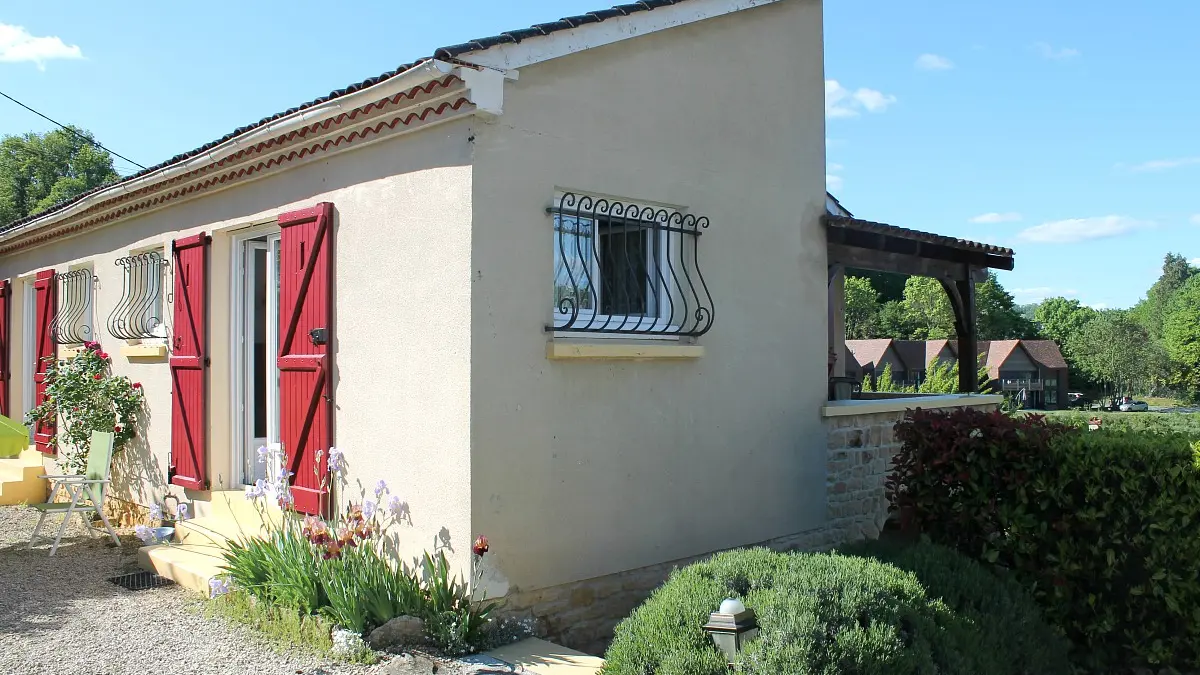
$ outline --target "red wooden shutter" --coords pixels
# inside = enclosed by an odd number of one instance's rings
[[[54,270],[45,270],[37,273],[34,284],[35,296],[35,357],[34,370],[35,396],[34,405],[42,405],[46,399],[46,368],[57,359],[57,345],[52,326],[57,313],[56,276]],[[56,431],[56,422],[53,418],[47,422],[40,422],[35,425],[34,436],[37,450],[46,454],[54,454],[56,450],[55,444],[51,441]]]
[[[332,392],[333,286],[333,204],[321,203],[314,207],[281,215],[280,288],[280,340],[278,361],[280,398],[280,432],[283,449],[291,471],[296,511],[313,514],[325,514],[328,508],[328,465],[324,460],[333,442]]]
[[[8,280],[0,280],[0,415],[10,416],[10,382],[11,378],[10,355],[10,327],[11,285]]]
[[[173,296],[174,314],[172,355],[169,360],[172,386],[171,463],[168,476],[172,484],[195,490],[208,490],[206,474],[208,336],[207,330],[209,245],[211,238],[203,233],[173,242],[174,282]]]

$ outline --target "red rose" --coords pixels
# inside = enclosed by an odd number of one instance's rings
[[[103,375],[101,374],[96,374],[92,377],[94,377],[94,379],[98,381],[103,379]]]
[[[104,359],[108,359],[109,355],[105,352],[102,351],[98,354],[100,358]]]
[[[472,548],[473,553],[477,556],[480,557],[484,556],[490,549],[490,544],[488,538],[485,536],[481,536],[476,539]]]
[[[123,428],[119,425],[115,425],[117,426],[114,426],[114,432],[117,433],[121,433],[122,429]]]
[[[142,384],[140,382],[136,382],[132,384],[132,387],[136,389],[140,389],[142,388]]]

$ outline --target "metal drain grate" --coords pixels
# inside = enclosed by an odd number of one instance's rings
[[[173,580],[161,576],[153,572],[142,570],[129,573],[108,579],[112,583],[131,591],[142,591],[176,584]]]

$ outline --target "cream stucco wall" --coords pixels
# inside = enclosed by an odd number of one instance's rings
[[[235,489],[231,454],[231,313],[232,231],[320,201],[331,201],[336,209],[335,435],[350,464],[347,487],[337,498],[341,504],[383,479],[409,504],[414,529],[400,533],[405,553],[411,557],[447,538],[464,562],[470,541],[469,443],[471,181],[471,120],[452,122],[306,164],[271,176],[48,245],[0,258],[0,278],[17,278],[51,266],[63,272],[71,265],[91,261],[99,280],[94,301],[102,346],[113,356],[113,371],[144,383],[150,411],[141,445],[124,454],[116,466],[118,496],[145,504],[162,501],[167,493],[182,499],[207,500],[207,493],[188,493],[166,485],[170,432],[170,380],[167,361],[133,362],[119,355],[122,342],[106,335],[103,326],[121,294],[121,275],[113,261],[136,249],[170,242],[201,230],[213,233],[211,273],[210,480],[215,489]],[[12,396],[15,412],[24,409],[22,382],[29,377],[24,357],[23,293],[15,288]]]
[[[519,81],[507,83],[504,115],[476,128],[475,143],[471,393],[471,453],[472,525],[492,539],[496,563],[514,587],[526,590],[615,572],[818,528],[825,522],[826,436],[818,413],[825,398],[827,367],[827,289],[825,239],[818,219],[825,209],[822,12],[816,0],[787,1],[642,37],[521,69]],[[713,221],[701,242],[702,268],[714,298],[716,322],[700,341],[706,355],[692,361],[586,362],[547,360],[545,327],[551,319],[552,223],[545,211],[558,187],[675,205]]]

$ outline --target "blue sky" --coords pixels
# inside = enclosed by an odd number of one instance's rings
[[[1005,3],[838,0],[826,3],[826,92],[829,181],[834,193],[859,217],[1014,247],[1018,268],[1001,279],[1021,303],[1060,293],[1095,306],[1122,307],[1134,303],[1154,279],[1168,250],[1200,259],[1200,134],[1194,68],[1200,57],[1193,27],[1200,24],[1200,4],[1178,0],[1138,5],[1111,0]],[[249,3],[215,0],[197,5],[149,2],[8,3],[0,12],[0,89],[57,119],[91,129],[102,143],[144,165],[155,164],[261,118],[429,54],[436,47],[606,6],[604,0],[458,0],[450,13],[440,3],[356,2],[354,10],[331,17],[328,2]],[[0,134],[48,130],[50,124],[0,99]],[[122,173],[134,167],[118,160]]]

